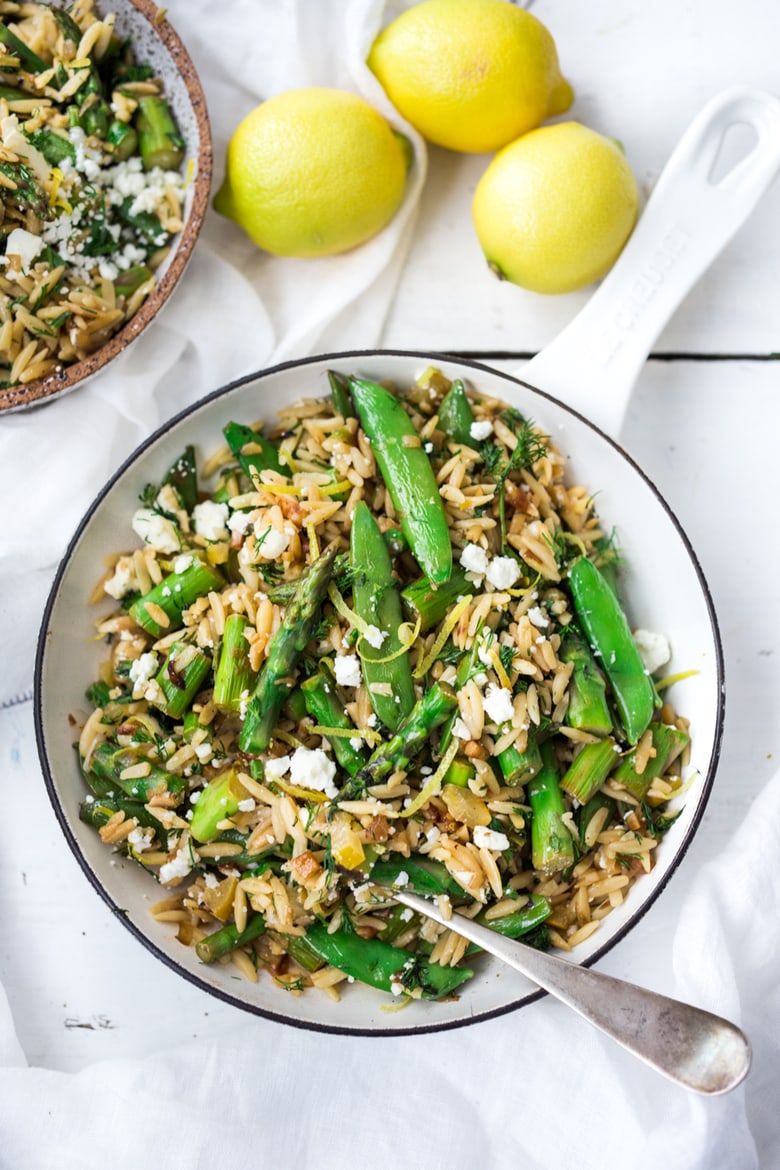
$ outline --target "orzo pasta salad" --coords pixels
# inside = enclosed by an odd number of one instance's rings
[[[600,526],[590,489],[565,482],[563,459],[547,435],[518,412],[430,369],[408,391],[332,372],[331,395],[284,409],[274,429],[232,420],[224,426],[225,447],[200,465],[188,447],[158,484],[148,485],[128,526],[128,544],[107,563],[92,600],[115,599],[116,607],[96,624],[110,651],[88,694],[94,708],[80,728],[79,752],[88,791],[80,813],[106,843],[147,869],[166,890],[153,909],[205,963],[232,963],[251,981],[264,971],[293,994],[313,986],[336,998],[344,981],[360,980],[396,997],[451,997],[481,960],[458,934],[393,902],[392,887],[417,891],[498,931],[540,947],[575,948],[651,869],[688,753],[688,725],[660,698],[665,682],[652,677],[669,659],[664,637],[630,629],[618,598],[615,542]]]
[[[114,15],[99,16],[91,0],[77,0],[67,8],[51,4],[2,0],[0,9],[0,382],[5,388],[51,375],[94,352],[131,318],[155,286],[155,272],[168,253],[172,239],[182,228],[184,145],[153,67],[137,60],[131,43],[116,33]]]

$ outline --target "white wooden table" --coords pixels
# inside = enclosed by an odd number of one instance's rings
[[[676,902],[699,863],[727,849],[731,832],[780,759],[780,637],[775,616],[780,565],[773,500],[780,416],[777,273],[780,269],[780,187],[776,182],[753,217],[709,271],[664,332],[636,387],[623,435],[625,444],[665,495],[694,543],[713,594],[724,640],[727,674],[727,716],[722,761],[709,809],[687,860],[643,925],[641,950],[629,937],[600,966],[605,970],[663,988],[668,965],[663,946],[674,926]],[[206,1038],[242,1025],[243,1016],[177,978],[142,949],[90,890],[59,833],[40,779],[32,731],[32,705],[28,702],[0,713],[0,777],[6,826],[0,856],[0,972],[29,1062],[69,1071],[96,1060],[141,1055],[197,1037]],[[594,0],[578,5],[545,1],[533,7],[556,35],[564,70],[578,94],[571,116],[622,141],[644,191],[650,189],[675,142],[697,110],[718,90],[739,83],[780,91],[780,7],[763,0],[742,0],[738,10],[725,0]],[[545,299],[495,281],[485,267],[470,225],[470,197],[487,160],[433,149],[414,245],[383,332],[383,346],[465,353],[512,370],[557,334],[586,300],[589,292]],[[188,41],[187,4],[170,3],[171,18]],[[4,783],[10,774],[27,776],[25,790]]]

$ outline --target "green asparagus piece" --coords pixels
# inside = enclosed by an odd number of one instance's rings
[[[476,585],[466,577],[466,571],[455,565],[448,581],[435,588],[427,577],[423,577],[407,585],[400,593],[403,607],[410,621],[415,622],[419,619],[421,623],[421,633],[425,633],[442,621],[450,607],[463,595],[473,595],[476,591]]]
[[[351,557],[349,552],[343,551],[338,553],[334,559],[332,578],[341,590],[351,586]],[[275,604],[288,605],[294,594],[298,584],[298,579],[280,582],[268,591],[268,596]]]
[[[612,777],[639,800],[643,800],[653,781],[662,775],[681,753],[690,741],[688,734],[676,727],[658,722],[651,724],[653,746],[656,754],[649,758],[642,773],[637,772],[635,766],[635,753],[621,761]]]
[[[531,831],[533,868],[548,878],[572,865],[575,858],[574,842],[562,819],[565,809],[560,787],[559,772],[551,742],[547,741],[541,747],[542,767],[527,784],[527,794],[532,813]]]
[[[149,761],[135,749],[131,747],[122,747],[107,740],[97,746],[90,759],[90,769],[100,780],[117,787],[136,800],[147,802],[152,792],[162,784],[172,796],[178,797],[178,804],[183,798],[187,783],[186,779]],[[123,774],[129,769],[142,764],[148,764],[148,773],[142,776],[127,777]]]
[[[199,648],[187,642],[177,642],[170,648],[156,677],[156,681],[163,696],[163,701],[152,700],[153,704],[158,707],[171,718],[179,719],[190,706],[203,685],[211,669],[211,659]]]
[[[295,593],[285,611],[281,624],[269,643],[266,660],[249,704],[239,742],[241,751],[256,754],[265,751],[269,745],[283,703],[293,686],[291,678],[299,658],[309,640],[331,577],[336,551],[335,544],[304,570],[299,579]]]
[[[212,778],[201,792],[194,808],[190,829],[193,838],[200,842],[207,842],[217,835],[219,822],[233,816],[238,810],[239,802],[248,796],[238,778],[233,768]]]
[[[610,682],[620,717],[629,743],[635,744],[649,725],[656,706],[655,688],[645,670],[625,615],[615,594],[600,571],[585,557],[580,557],[570,566],[569,583],[578,619]]]
[[[18,57],[22,69],[31,73],[40,73],[45,71],[48,67],[45,61],[35,53],[7,27],[4,23],[0,22],[0,41],[7,49],[10,55]]]
[[[470,428],[474,421],[474,415],[466,394],[463,382],[459,379],[452,383],[450,390],[445,394],[440,405],[438,417],[438,427],[451,440],[458,444],[471,447],[475,446],[476,442],[471,436]]]
[[[261,433],[247,426],[234,422],[230,422],[222,429],[227,443],[242,469],[252,482],[260,471],[268,469],[287,476],[290,471],[281,465],[277,446]],[[244,448],[250,444],[256,449],[249,453],[244,453]]]
[[[473,971],[466,968],[446,967],[430,962],[420,955],[413,955],[378,938],[366,939],[348,929],[343,928],[330,933],[324,924],[318,921],[308,928],[305,936],[312,949],[326,962],[362,982],[391,994],[400,987],[410,991],[420,987],[423,998],[439,998],[450,994],[461,984],[473,976]]]
[[[601,736],[612,732],[612,718],[606,698],[606,682],[583,638],[573,626],[568,626],[560,650],[560,659],[565,663],[573,663],[573,670],[569,685],[569,700],[565,721],[571,727]]]
[[[349,391],[349,380],[344,375],[329,369],[328,376],[334,408],[335,412],[345,418],[356,417]]]
[[[561,780],[561,788],[584,805],[603,784],[609,775],[618,765],[620,758],[618,746],[614,738],[608,737],[603,740],[585,745],[574,759]]]
[[[173,630],[181,625],[183,612],[196,600],[213,590],[220,591],[224,586],[224,579],[217,569],[199,560],[194,560],[183,572],[169,574],[146,594],[136,599],[130,607],[129,612],[134,621],[152,635],[158,637],[166,630]],[[150,604],[162,610],[168,618],[168,625],[163,625],[147,610]]]
[[[48,194],[38,182],[32,169],[22,161],[1,161],[0,166],[0,173],[15,184],[14,189],[4,189],[4,202],[14,205],[22,211],[30,211],[39,219],[49,221],[55,217],[50,207]]]
[[[422,857],[414,856],[410,858],[394,857],[378,859],[371,868],[368,877],[371,882],[389,888],[396,886],[405,888],[424,896],[448,895],[459,899],[463,897],[463,890],[442,863]]]
[[[457,697],[451,687],[444,683],[434,683],[432,687],[418,700],[409,716],[390,739],[376,748],[364,769],[358,774],[358,778],[367,785],[375,784],[397,769],[407,769],[413,758],[422,751],[436,727],[440,726],[457,707]]]
[[[415,694],[408,653],[402,646],[398,631],[403,619],[400,597],[392,576],[392,562],[385,542],[367,505],[362,501],[356,505],[353,515],[351,534],[351,555],[353,578],[353,605],[356,613],[365,623],[378,629],[383,637],[380,648],[374,649],[363,639],[361,645],[361,672],[373,710],[382,723],[393,732],[414,708]],[[374,688],[379,685],[383,690],[389,684],[391,694],[378,693]]]
[[[306,709],[318,725],[328,728],[353,731],[356,737],[358,733],[337,697],[334,683],[322,670],[318,671],[303,683],[300,688],[305,704]],[[364,746],[354,747],[350,738],[334,735],[329,741],[338,762],[352,777],[366,764],[367,754]]]
[[[616,817],[617,807],[615,800],[603,793],[597,791],[580,809],[578,818],[579,832],[579,840],[581,848],[586,849],[592,847],[592,842],[588,843],[588,831],[593,819],[602,809],[606,809],[608,814],[604,824],[610,823]]]
[[[166,100],[158,96],[142,96],[139,100],[135,123],[139,138],[139,146],[144,168],[147,172],[156,167],[166,170],[177,171],[183,159],[185,143],[177,127]]]
[[[447,770],[443,779],[443,786],[447,784],[453,784],[459,787],[468,787],[469,781],[475,776],[475,767],[469,760],[464,757],[456,757],[452,762]]]
[[[357,378],[350,378],[353,401],[363,429],[370,442],[383,480],[398,514],[401,528],[417,561],[434,586],[440,586],[449,580],[452,570],[452,551],[447,516],[431,464],[409,417],[402,405],[388,390],[376,383]]]
[[[113,149],[113,158],[118,162],[125,161],[136,153],[139,141],[136,129],[128,123],[116,120],[109,125],[105,140]]]
[[[261,914],[255,914],[249,918],[245,929],[241,931],[232,923],[227,924],[206,937],[196,944],[195,949],[199,959],[205,964],[209,964],[262,935],[266,928],[264,919]]]
[[[542,757],[537,733],[533,729],[529,729],[526,749],[522,752],[512,744],[498,755],[498,760],[502,774],[507,785],[515,787],[522,786],[539,772],[542,767]]]
[[[254,689],[257,679],[257,674],[251,667],[249,661],[249,644],[245,636],[248,620],[245,615],[234,613],[226,617],[214,678],[213,701],[219,709],[229,711],[239,711],[242,703],[247,699]]]

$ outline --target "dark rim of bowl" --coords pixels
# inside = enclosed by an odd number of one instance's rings
[[[372,1028],[341,1026],[296,1019],[249,1002],[213,986],[163,952],[140,928],[127,918],[87,862],[70,827],[48,759],[42,704],[43,677],[50,617],[64,575],[97,506],[129,468],[164,435],[202,407],[248,383],[263,380],[283,370],[326,362],[330,364],[376,357],[414,358],[432,363],[440,361],[454,362],[523,386],[579,419],[617,451],[650,489],[678,534],[694,569],[707,610],[716,656],[716,675],[718,702],[712,751],[694,815],[666,873],[622,927],[580,965],[590,967],[615,947],[641,920],[666,887],[689,848],[708,803],[720,756],[725,707],[724,664],[720,633],[711,594],[699,562],[686,533],[664,497],[629,453],[583,414],[522,379],[479,362],[443,353],[376,349],[324,354],[287,362],[243,376],[210,393],[163,424],[126,459],[93,500],[73,536],[59,566],[44,610],[36,654],[34,674],[34,723],[37,748],[49,798],[69,846],[89,882],[118,919],[157,959],[198,988],[233,1006],[257,1016],[302,1029],[336,1035],[372,1037],[414,1035],[445,1031],[506,1015],[543,997],[547,992],[537,990],[496,1008],[467,1015],[458,1019],[398,1028]]]
[[[211,186],[213,163],[211,132],[205,96],[193,62],[178,35],[166,18],[160,19],[161,9],[151,0],[127,0],[147,21],[153,33],[168,49],[174,66],[184,81],[198,129],[198,151],[193,182],[193,199],[182,231],[176,238],[172,259],[150,295],[129,321],[94,353],[81,360],[33,382],[0,389],[0,412],[18,410],[44,404],[70,391],[104,367],[141,333],[165,304],[179,280],[190,258],[207,210]]]

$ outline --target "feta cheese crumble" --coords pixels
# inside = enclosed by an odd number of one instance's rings
[[[491,720],[497,724],[502,724],[512,719],[514,710],[511,691],[506,688],[500,687],[495,684],[489,683],[484,695],[483,704],[485,712]]]
[[[257,550],[260,556],[268,560],[275,560],[287,549],[289,542],[289,536],[261,521],[257,521],[254,527],[257,544]]]
[[[336,774],[336,765],[321,748],[311,749],[299,746],[293,754],[290,763],[291,782],[297,786],[323,792],[329,799],[338,796],[338,790],[333,782]]]
[[[22,228],[14,228],[7,237],[6,256],[17,256],[20,261],[22,272],[26,274],[44,247],[44,242],[40,237]]]
[[[521,568],[513,557],[494,557],[487,569],[486,576],[488,581],[496,590],[501,591],[511,588],[521,576]]]
[[[470,437],[478,441],[486,440],[493,431],[493,423],[489,420],[479,420],[472,423],[470,427]]]
[[[265,762],[264,768],[265,776],[271,779],[282,778],[290,769],[291,757],[288,755],[270,759]]]
[[[527,615],[532,625],[539,629],[543,629],[549,626],[550,622],[549,618],[543,609],[539,606],[534,606],[527,611]]]
[[[335,659],[335,678],[338,685],[345,687],[358,687],[361,682],[361,674],[359,661],[356,655],[337,655]]]
[[[648,673],[652,674],[668,663],[671,657],[671,649],[668,641],[664,635],[640,628],[635,630],[632,635],[644,667]]]
[[[133,531],[147,544],[155,550],[164,554],[179,553],[181,546],[181,540],[177,527],[170,519],[148,508],[138,508],[134,514],[132,520]]]
[[[489,850],[501,852],[509,848],[509,841],[507,837],[504,833],[482,826],[478,825],[474,827],[472,834],[473,843],[478,848],[485,848]]]
[[[460,564],[464,570],[483,576],[487,573],[489,565],[488,557],[486,551],[476,544],[472,543],[467,543],[460,554]]]
[[[144,684],[150,681],[157,672],[159,665],[159,660],[157,655],[152,652],[145,652],[130,665],[129,677],[134,684],[134,689],[142,689]]]
[[[172,859],[161,866],[159,872],[159,879],[162,884],[172,884],[183,880],[191,871],[193,865],[199,860],[199,856],[194,850],[190,851],[189,846],[178,850]]]
[[[196,505],[192,513],[193,522],[196,533],[213,542],[224,540],[228,537],[227,521],[228,515],[228,504],[207,500]]]

